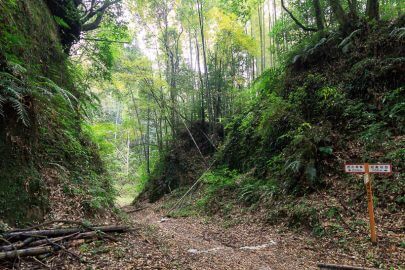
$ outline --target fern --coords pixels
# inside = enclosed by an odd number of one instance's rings
[[[6,103],[6,98],[4,97],[0,94],[0,116],[3,117],[4,117],[4,113],[3,108],[5,101]]]
[[[294,173],[295,174],[299,173],[302,166],[302,164],[300,160],[294,160],[292,161],[288,161],[286,162],[285,171],[290,171]]]
[[[395,37],[399,40],[405,38],[405,27],[400,27],[402,28],[395,28],[390,34],[391,37]]]
[[[27,70],[22,66],[16,63],[10,63],[9,61],[8,66],[11,72],[0,72],[0,117],[6,117],[4,110],[4,106],[7,104],[13,108],[17,117],[17,121],[20,121],[24,126],[29,126],[30,122],[29,112],[25,100],[29,97],[35,97],[44,103],[51,103],[54,108],[60,107],[61,99],[53,99],[56,97],[61,97],[63,102],[73,110],[74,110],[73,102],[79,103],[77,98],[70,92],[62,88],[53,81],[48,78],[41,76],[35,77],[34,80],[29,80],[27,74]]]
[[[62,88],[54,82],[48,78],[40,76],[41,77],[37,77],[41,80],[35,87],[35,89],[42,91],[42,94],[45,94],[49,96],[58,95],[62,96],[64,100],[68,103],[73,111],[74,107],[72,101],[78,102],[78,100],[73,94],[66,90]]]
[[[22,100],[11,97],[7,100],[9,100],[12,106],[16,112],[18,117],[18,120],[22,122],[25,126],[29,126],[29,122],[30,124],[28,113],[25,105],[22,101]]]
[[[358,30],[354,30],[350,35],[343,39],[339,45],[338,44],[338,48],[342,48],[349,44],[349,42],[350,44],[354,36],[355,37],[359,32],[360,34],[362,30],[360,29],[356,29]]]
[[[12,74],[4,72],[0,72],[0,116],[5,118],[4,111],[4,104],[10,104],[15,111],[17,115],[17,121],[22,121],[23,125],[28,126],[30,121],[29,120],[28,112],[25,104],[24,103],[24,97],[25,97],[31,94],[30,89],[26,87],[23,81]],[[24,70],[17,67],[19,72]]]

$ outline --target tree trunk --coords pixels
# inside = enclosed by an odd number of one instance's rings
[[[266,68],[266,33],[265,35],[266,31],[265,17],[264,8],[264,2],[263,5],[261,8],[261,18],[262,24],[261,22],[262,27],[263,43],[263,59],[262,57],[263,65],[263,70],[267,69]]]
[[[358,5],[357,0],[348,0],[349,12],[349,18],[352,20],[358,20],[357,5]]]
[[[147,173],[149,177],[150,175],[150,107],[148,103],[147,115],[147,122],[146,139],[146,157]],[[149,94],[148,96],[148,101],[149,103]]]
[[[379,20],[379,1],[377,0],[367,0],[366,11],[366,16],[371,20]]]
[[[313,7],[314,7],[316,23],[318,31],[320,31],[324,30],[324,17],[320,2],[320,0],[313,0]]]
[[[257,10],[258,17],[259,31],[259,35],[260,47],[261,51],[260,52],[260,74],[262,73],[264,68],[263,65],[263,54],[264,50],[263,45],[263,34],[261,14],[260,4],[259,3]]]
[[[128,130],[127,132],[127,145],[126,162],[126,173],[127,177],[129,177],[129,173],[130,161],[130,135]]]
[[[198,40],[197,35],[195,36],[196,46],[196,54],[197,66],[200,83],[200,95],[201,93],[200,99],[201,97],[200,114],[201,114],[200,118],[202,122],[205,122],[205,113],[204,94],[204,83],[201,70],[200,61],[200,52]]]
[[[138,113],[138,108],[137,106],[135,97],[131,88],[130,92],[134,108],[135,114],[139,127],[139,129],[138,127],[141,137],[141,142],[143,146],[144,157],[146,161],[147,159],[147,146],[145,141],[145,137],[143,132],[142,125],[139,112]],[[136,137],[136,130],[134,126],[133,131],[134,129],[134,134]]]
[[[206,47],[205,43],[204,26],[204,22],[203,7],[200,1],[201,0],[197,0],[198,11],[200,28],[201,39],[202,45],[203,55],[203,59],[205,80],[206,102],[209,120],[210,121],[211,121],[212,115],[210,108],[211,108],[210,96],[208,84],[208,69],[207,64]]]
[[[339,0],[329,0],[329,3],[331,7],[333,13],[336,19],[340,26],[344,28],[348,25],[349,21],[349,20]]]

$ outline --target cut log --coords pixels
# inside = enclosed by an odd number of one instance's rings
[[[0,252],[0,260],[8,259],[12,259],[21,257],[34,256],[50,253],[63,249],[72,255],[80,259],[81,258],[77,255],[67,250],[66,248],[82,244],[86,240],[82,239],[76,240],[70,243],[69,243],[65,246],[63,246],[53,242],[49,239],[47,239],[50,245],[44,246],[32,247],[24,249],[10,251],[4,252]]]
[[[35,247],[26,249],[14,250],[15,251],[0,252],[0,260],[5,259],[12,259],[20,257],[33,256],[42,255],[40,254],[50,253],[56,250],[56,248],[52,246],[44,246],[42,247]]]
[[[65,240],[72,239],[76,236],[80,234],[81,233],[74,233],[76,234],[66,235],[68,236],[63,236],[55,238],[46,238],[32,242],[28,245],[31,247],[39,246],[44,245],[51,243],[54,243],[59,242]]]
[[[9,251],[19,249],[26,246],[27,245],[35,240],[35,238],[29,237],[30,238],[26,238],[24,241],[16,243],[3,246],[0,247],[0,251]]]
[[[10,241],[16,241],[24,239],[31,237],[55,237],[78,233],[86,232],[90,231],[113,232],[125,232],[130,229],[126,226],[117,226],[114,225],[110,226],[104,226],[88,228],[66,228],[58,229],[38,230],[26,231],[14,232],[4,233],[3,236],[6,239]]]
[[[79,256],[65,249],[70,246],[79,244],[84,242],[84,239],[101,238],[105,238],[116,241],[116,239],[106,234],[113,232],[121,233],[129,231],[129,227],[112,225],[110,226],[88,227],[65,228],[42,230],[19,231],[7,232],[0,236],[9,244],[4,246],[0,246],[0,260],[5,259],[11,259],[28,256],[36,256],[54,252],[62,249],[81,260]],[[63,243],[65,244],[59,244],[58,242]]]

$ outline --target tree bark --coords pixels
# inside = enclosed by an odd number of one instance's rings
[[[276,37],[273,37],[273,43],[276,49],[275,48],[274,57],[274,61],[275,65],[277,64],[279,48],[279,45],[277,40]],[[276,25],[277,19],[277,9],[276,0],[273,0],[273,26]]]
[[[204,88],[204,81],[202,75],[200,63],[200,52],[198,40],[197,35],[195,35],[196,47],[196,54],[197,66],[200,83],[200,100],[201,98],[200,105],[200,120],[203,122],[205,122],[205,115]]]
[[[379,1],[377,0],[367,0],[366,11],[366,16],[371,20],[379,20]]]
[[[333,13],[336,19],[340,26],[344,28],[348,25],[349,21],[349,20],[339,0],[329,0],[329,3],[331,7]]]
[[[147,122],[146,139],[146,156],[147,174],[149,177],[151,172],[150,169],[150,107],[148,104],[147,115]],[[149,101],[149,94],[148,96],[148,103]]]
[[[320,2],[320,0],[313,0],[313,4],[315,16],[317,27],[318,31],[320,31],[324,30],[324,17]]]
[[[205,81],[206,101],[207,108],[209,121],[211,121],[212,116],[211,109],[210,95],[209,91],[208,82],[208,68],[207,63],[206,48],[204,30],[204,23],[203,8],[202,3],[198,0],[197,1],[199,20],[202,46],[203,54],[203,58]]]
[[[351,20],[356,20],[358,19],[357,6],[357,0],[348,0],[349,12],[349,16]]]
[[[42,254],[54,252],[57,248],[52,246],[46,246],[42,247],[37,247],[25,249],[9,251],[5,252],[0,252],[0,260],[7,259],[11,259],[20,257],[33,256],[41,255]]]

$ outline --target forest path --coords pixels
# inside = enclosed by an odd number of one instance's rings
[[[155,239],[160,251],[169,259],[172,269],[244,269],[267,270],[302,269],[317,269],[318,256],[303,239],[292,234],[277,233],[275,228],[251,224],[236,224],[226,229],[224,222],[220,220],[205,220],[199,217],[163,218],[164,213],[158,205],[149,204],[145,209],[130,214],[132,221],[142,227],[147,228],[148,236]]]

